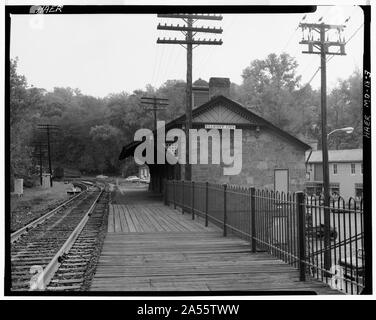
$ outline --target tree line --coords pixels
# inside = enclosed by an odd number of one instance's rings
[[[168,109],[158,112],[158,119],[169,121],[183,114],[185,110],[185,82],[181,80],[168,80],[157,89],[147,84],[144,90],[136,90],[131,93],[123,92],[110,94],[102,99],[84,94],[78,89],[56,87],[51,91],[29,85],[26,78],[17,72],[18,58],[10,60],[10,103],[9,107],[10,139],[10,177],[29,177],[36,173],[37,160],[33,154],[36,140],[41,138],[36,129],[38,124],[56,124],[60,130],[56,132],[52,145],[52,157],[53,167],[61,167],[75,169],[84,174],[120,174],[123,165],[117,160],[122,146],[132,141],[136,129],[153,127],[153,114],[142,107],[139,99],[143,96],[157,96],[169,99]],[[231,98],[263,117],[282,129],[302,139],[320,141],[320,91],[301,83],[301,76],[296,73],[298,65],[294,57],[284,53],[280,55],[271,54],[262,60],[254,60],[242,71],[242,81],[240,85],[232,83],[230,92]],[[362,74],[358,69],[347,79],[339,80],[335,87],[328,95],[328,130],[350,126],[355,128],[353,134],[349,135],[338,133],[329,140],[329,149],[362,148]]]

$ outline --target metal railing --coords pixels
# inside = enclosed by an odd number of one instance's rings
[[[181,208],[183,214],[191,214],[193,220],[197,216],[202,218],[207,227],[209,222],[222,228],[224,237],[230,233],[250,242],[252,252],[261,251],[267,252],[277,258],[299,269],[300,280],[304,281],[307,275],[321,280],[329,284],[334,288],[349,294],[359,294],[364,287],[363,214],[363,201],[357,201],[352,198],[346,202],[341,198],[330,198],[330,206],[324,210],[322,197],[306,196],[303,192],[289,193],[260,190],[250,187],[202,182],[195,182],[171,180],[166,180],[164,198],[165,204]],[[323,224],[325,210],[330,216],[330,222],[329,233]],[[330,234],[330,239],[325,242],[325,234]]]
[[[363,200],[358,200],[351,198],[346,202],[342,197],[330,198],[329,207],[323,206],[323,197],[307,196],[304,201],[306,224],[306,247],[310,249],[307,251],[306,262],[308,272],[313,276],[327,282],[330,281],[331,285],[339,290],[352,294],[359,294],[365,286],[364,269],[364,247]],[[325,231],[324,218],[325,208],[326,208],[330,219],[329,239],[327,247],[325,245]],[[325,265],[330,265],[329,270]]]

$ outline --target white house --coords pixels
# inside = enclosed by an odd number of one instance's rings
[[[345,199],[352,197],[362,197],[363,193],[363,149],[348,149],[346,150],[328,150],[329,170],[329,174],[330,190],[331,194],[336,193],[343,197]],[[319,194],[322,192],[323,180],[322,150],[318,150],[306,153],[307,169],[307,175],[306,190],[308,194]]]

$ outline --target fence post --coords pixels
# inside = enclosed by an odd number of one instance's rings
[[[173,199],[174,209],[176,209],[176,180],[173,180]]]
[[[206,185],[206,195],[205,212],[205,227],[208,227],[208,205],[209,193],[208,195],[209,187],[209,183],[207,180]]]
[[[255,207],[255,188],[251,186],[250,191],[251,210],[251,242],[252,252],[255,253],[256,251],[256,238],[255,240],[256,235],[255,214],[256,216]]]
[[[167,179],[164,179],[164,204],[167,205],[168,205],[168,194],[167,194],[168,192],[167,187],[168,189],[168,184]]]
[[[227,226],[226,228],[227,220],[227,210],[226,197],[227,185],[225,184],[223,184],[224,190],[224,208],[223,225],[223,236],[226,237],[227,235]]]
[[[298,226],[298,245],[299,261],[300,281],[306,281],[306,266],[305,262],[306,248],[306,234],[305,221],[304,198],[304,193],[300,191],[296,193],[296,207]]]
[[[195,183],[193,180],[191,183],[192,188],[191,186],[191,207],[192,219],[193,221],[195,217],[194,214],[194,188]]]

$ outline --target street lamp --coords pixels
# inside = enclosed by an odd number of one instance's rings
[[[354,129],[353,127],[347,127],[334,130],[327,134],[326,133],[326,112],[322,114],[325,115],[322,120],[322,149],[323,171],[323,182],[324,204],[324,246],[325,250],[324,257],[324,267],[327,271],[331,266],[331,256],[329,248],[330,246],[330,211],[329,207],[330,203],[330,193],[329,172],[329,168],[328,149],[327,145],[328,139],[331,134],[335,132],[340,131],[348,133],[352,133]]]
[[[329,137],[332,133],[337,132],[339,131],[344,132],[348,134],[351,134],[354,130],[354,128],[352,127],[346,127],[342,128],[336,129],[327,134],[327,138],[329,138]]]

